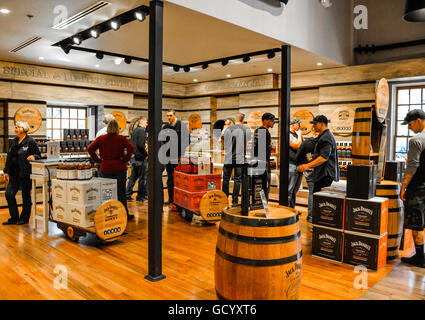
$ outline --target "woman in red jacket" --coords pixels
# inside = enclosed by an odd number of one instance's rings
[[[100,164],[100,176],[104,178],[111,178],[117,180],[117,186],[118,200],[123,204],[127,211],[128,219],[133,219],[134,216],[128,214],[126,195],[127,165],[134,151],[134,147],[126,137],[119,134],[119,127],[116,119],[109,122],[107,129],[107,134],[100,136],[88,146],[87,150],[93,161]],[[100,159],[95,152],[99,149]],[[125,148],[127,151],[125,154]]]

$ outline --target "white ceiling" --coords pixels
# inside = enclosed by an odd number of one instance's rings
[[[97,2],[97,0],[64,1],[60,0],[1,0],[0,8],[8,8],[11,12],[7,15],[0,13],[0,60],[74,69],[147,78],[148,64],[143,62],[134,62],[128,65],[123,62],[115,66],[113,57],[105,56],[104,60],[99,60],[91,53],[72,51],[67,56],[59,47],[52,47],[53,44],[76,33],[143,4],[149,5],[149,0],[107,0],[112,4],[81,20],[64,30],[51,29],[58,15],[54,10],[56,6],[65,4],[69,17]],[[283,46],[281,42],[231,24],[173,4],[165,2],[164,11],[164,61],[182,65],[279,47]],[[280,73],[281,61],[278,54],[275,58],[270,60],[263,56],[252,58],[250,62],[232,61],[224,67],[219,64],[211,65],[207,70],[197,69],[187,73],[182,71],[176,73],[169,67],[164,67],[164,80],[179,83],[193,83],[195,78],[200,82],[225,78],[229,73],[232,78],[267,73],[269,68],[274,73]],[[101,35],[98,39],[88,39],[80,45],[84,47],[139,57],[148,58],[149,17],[143,22],[134,21],[123,26],[117,31],[110,31]],[[337,67],[342,65],[306,51],[293,47],[292,54],[292,72]],[[16,53],[8,52],[15,46],[33,36],[38,36],[42,39]],[[315,65],[319,61],[323,63],[322,68]],[[31,19],[26,16],[33,15]]]

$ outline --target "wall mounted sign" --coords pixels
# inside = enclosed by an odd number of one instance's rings
[[[31,134],[35,132],[41,127],[42,121],[42,116],[40,112],[36,107],[30,106],[24,106],[17,110],[14,116],[14,122],[15,124],[20,121],[23,121],[28,123],[30,127],[28,133]]]
[[[125,129],[127,125],[127,120],[125,116],[122,112],[118,111],[114,111],[110,113],[114,116],[114,117],[117,122],[118,122],[119,128],[119,133],[122,133]]]
[[[330,125],[331,123],[332,132],[334,135],[345,136],[350,136],[353,130],[353,127],[355,112],[352,108],[341,107],[336,109],[332,115],[330,121],[331,119]]]
[[[188,120],[189,124],[189,130],[191,133],[193,129],[201,129],[202,127],[202,121],[201,117],[197,114],[192,114],[189,118]]]
[[[310,123],[314,118],[313,114],[309,111],[304,109],[296,111],[293,116],[298,119],[303,121],[302,122],[300,125],[302,134],[302,135],[306,135],[310,133],[313,125]]]
[[[376,93],[376,107],[375,109],[378,121],[382,123],[385,119],[387,115],[389,103],[389,88],[388,81],[384,78],[383,78],[379,81]]]

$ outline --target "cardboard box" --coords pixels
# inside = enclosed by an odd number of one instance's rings
[[[404,171],[405,173],[404,161],[391,161],[387,160],[386,162],[385,160],[384,175],[384,180],[387,180],[401,182],[403,181]]]
[[[312,248],[312,255],[317,257],[324,258],[339,262],[342,262],[343,256],[343,230],[325,227],[318,225],[313,225]]]
[[[199,205],[202,198],[206,192],[188,192],[184,190],[180,189],[177,190],[180,191],[180,202],[182,207],[191,210],[196,211],[194,210],[199,210]]]
[[[55,200],[54,199],[52,204],[53,210],[52,214],[53,216],[53,220],[66,223],[70,223],[70,219],[69,206],[68,204],[60,201]]]
[[[70,219],[69,223],[73,225],[78,226],[85,228],[93,227],[94,225],[94,218],[96,211],[99,206],[98,204],[84,205],[82,205],[68,204],[69,208],[69,215]]]
[[[100,203],[113,199],[114,200],[118,200],[117,193],[117,183],[116,179],[102,178],[99,177],[91,179],[97,181],[100,183]]]
[[[182,172],[174,171],[174,186],[183,190],[190,192],[197,192],[213,190],[221,190],[221,174],[211,174],[203,175],[189,174]]]
[[[67,186],[67,181],[65,180],[51,179],[52,185],[52,197],[53,201],[56,201],[66,203],[68,202],[68,196],[67,198],[68,193]]]
[[[374,235],[381,235],[387,232],[388,224],[388,204],[389,202],[387,198],[374,197],[368,200],[346,198],[345,221],[344,230],[369,234]]]
[[[343,229],[344,227],[345,196],[339,193],[325,192],[322,191],[314,193],[313,198],[313,205],[312,220],[313,224],[338,229]]]
[[[347,168],[347,192],[346,194],[348,198],[366,199],[366,200],[374,197],[376,192],[377,174],[377,165],[354,165],[350,164]]]
[[[99,181],[92,179],[91,180],[81,181],[67,181],[68,203],[72,204],[83,205],[88,205],[93,204],[98,206],[101,202],[101,187]]]
[[[357,266],[358,265],[362,265],[369,269],[378,270],[385,266],[387,261],[387,233],[379,236],[375,236],[368,234],[357,233],[344,230],[344,246],[343,263]]]

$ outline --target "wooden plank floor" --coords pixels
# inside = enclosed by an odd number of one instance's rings
[[[52,222],[48,234],[37,233],[29,226],[0,226],[0,299],[156,299],[210,300],[217,299],[214,287],[214,258],[218,224],[206,226],[196,220],[190,224],[182,219],[176,212],[170,212],[165,206],[163,218],[163,273],[167,279],[154,283],[143,279],[148,272],[147,213],[147,206],[130,201],[129,210],[137,216],[128,226],[128,233],[113,243],[101,244],[93,234],[81,239],[78,243],[70,241]],[[306,208],[298,207],[302,213],[301,220],[303,251],[303,267],[300,294],[300,299],[312,300],[395,299],[425,299],[424,273],[399,264],[399,260],[393,261],[378,272],[368,271],[368,290],[355,289],[354,282],[358,274],[354,273],[354,267],[316,258],[311,256],[311,234],[305,220]],[[55,289],[54,282],[58,275],[54,269],[62,265],[68,270],[67,285],[68,289]],[[8,210],[3,208],[0,212],[0,221],[5,221],[8,217]]]

